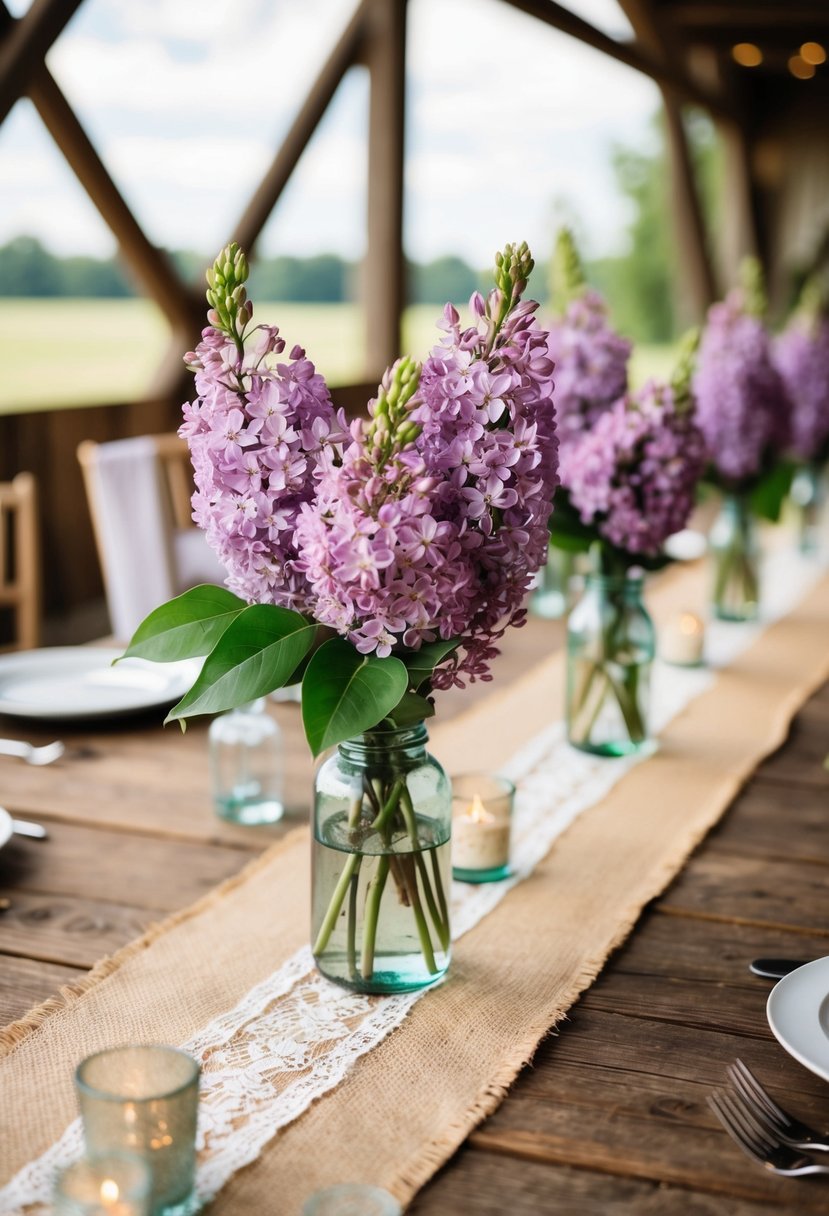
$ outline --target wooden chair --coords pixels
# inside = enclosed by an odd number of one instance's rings
[[[37,494],[36,479],[32,473],[19,473],[10,483],[0,483],[0,607],[10,609],[14,625],[11,645],[3,643],[2,650],[32,649],[38,646],[40,637],[41,601],[40,552],[37,516]]]
[[[197,583],[223,581],[224,573],[192,521],[190,500],[194,487],[187,442],[172,433],[138,437],[134,442],[146,456],[148,442],[154,449],[154,461],[143,477],[144,505],[153,507],[150,512],[138,510],[135,519],[125,520],[122,515],[129,505],[120,500],[120,537],[114,542],[112,531],[112,503],[102,502],[101,457],[108,445],[86,440],[76,450],[81,465],[114,634],[125,641],[150,608]],[[139,574],[130,587],[119,544],[128,546]],[[143,587],[140,569],[153,571],[153,588]],[[129,441],[118,441],[122,450]]]

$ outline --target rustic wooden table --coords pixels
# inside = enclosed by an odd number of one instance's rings
[[[740,1055],[796,1113],[829,1129],[829,1086],[792,1060],[772,1038],[763,1012],[769,984],[748,974],[747,962],[758,955],[816,957],[829,954],[829,774],[821,766],[829,744],[829,684],[797,716],[788,743],[761,767],[729,812],[574,1008],[561,1031],[543,1044],[502,1105],[419,1196],[409,1210],[421,1216],[443,1213],[592,1215],[624,1212],[642,1216],[759,1216],[772,1210],[793,1213],[829,1212],[829,1179],[786,1181],[767,1176],[739,1153],[708,1111],[705,1097],[723,1080],[725,1064]],[[167,913],[186,905],[241,866],[305,814],[311,771],[295,705],[275,710],[286,734],[289,817],[280,829],[242,829],[220,822],[211,811],[207,784],[205,728],[161,731],[157,716],[61,734],[69,747],[64,761],[40,770],[0,757],[0,800],[15,816],[35,818],[50,829],[46,843],[16,838],[0,854],[0,893],[10,904],[0,915],[0,1025],[15,1019]],[[497,683],[508,681],[561,639],[561,625],[536,621],[514,632],[497,670]],[[490,690],[487,686],[443,697],[440,714],[447,718]],[[55,735],[0,719],[0,733],[45,742]]]

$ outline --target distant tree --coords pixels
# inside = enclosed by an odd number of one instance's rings
[[[73,257],[62,260],[60,264],[62,275],[62,295],[72,297],[107,298],[121,298],[135,296],[136,290],[116,259],[99,260],[88,257]]]
[[[62,270],[60,260],[46,250],[36,238],[22,234],[0,249],[0,296],[19,296],[48,297],[62,294]]]
[[[457,304],[466,302],[470,296],[479,286],[479,274],[458,256],[447,255],[421,265],[414,263],[409,266],[409,295],[412,302],[442,304],[450,300]]]

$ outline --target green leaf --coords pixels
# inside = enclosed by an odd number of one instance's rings
[[[196,682],[168,715],[167,721],[232,709],[265,695],[288,682],[312,645],[317,626],[296,612],[270,605],[254,605],[247,608],[229,625],[207,658]]]
[[[208,654],[228,627],[247,607],[243,601],[224,588],[211,585],[201,585],[189,590],[151,612],[139,626],[122,658],[137,657],[160,662],[175,661]]]
[[[794,472],[794,465],[785,461],[780,461],[761,477],[750,493],[750,505],[754,514],[774,522],[779,520],[783,503],[789,491]]]
[[[433,702],[415,692],[407,691],[387,717],[391,719],[397,727],[405,727],[414,725],[434,715],[435,711]]]
[[[556,492],[552,513],[549,521],[550,541],[556,548],[571,552],[586,552],[597,538],[597,532],[594,526],[584,524],[578,513],[572,505],[566,491],[559,487]]]
[[[449,640],[424,643],[418,651],[404,655],[403,660],[408,670],[410,687],[416,691],[431,678],[435,668],[451,653],[461,644],[458,638]]]
[[[362,656],[343,638],[337,637],[325,642],[313,655],[306,670],[302,690],[302,711],[305,733],[314,756],[342,741],[377,726],[397,706],[407,689],[409,676],[406,667],[399,659],[392,657],[379,659]]]

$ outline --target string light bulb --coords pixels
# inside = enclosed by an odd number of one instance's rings
[[[791,74],[796,78],[802,80],[810,79],[815,76],[816,70],[815,66],[806,61],[798,54],[790,57],[788,61],[788,67]]]
[[[801,59],[808,65],[817,66],[821,65],[826,62],[827,56],[826,50],[820,43],[813,41],[807,41],[802,44],[799,54]]]
[[[763,61],[763,54],[760,48],[755,44],[748,42],[743,42],[733,45],[731,53],[733,58],[738,65],[745,67],[755,67],[760,65]]]

